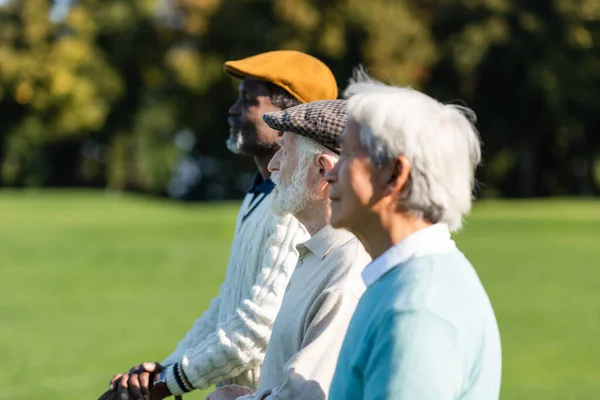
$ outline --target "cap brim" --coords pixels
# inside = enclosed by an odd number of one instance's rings
[[[296,93],[289,87],[268,77],[265,73],[246,64],[243,59],[238,61],[229,61],[224,64],[224,72],[230,76],[240,79],[251,78],[263,81],[268,82],[281,88],[298,100],[303,103],[308,102]]]
[[[229,61],[224,64],[224,72],[228,75],[233,77],[236,78],[242,79],[248,77],[255,77],[249,73],[244,71],[237,66],[235,61]]]

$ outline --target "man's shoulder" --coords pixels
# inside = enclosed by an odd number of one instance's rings
[[[453,252],[415,257],[390,269],[371,285],[378,291],[382,291],[393,293],[395,298],[401,299],[421,300],[433,289],[447,288],[452,289],[452,284],[447,279],[453,275],[462,274],[465,269],[472,268],[469,263],[459,250]]]
[[[376,307],[379,312],[388,315],[393,315],[403,313],[426,311],[427,305],[427,299],[431,292],[433,283],[434,271],[434,266],[432,261],[427,258],[417,261],[416,263],[412,261],[396,266],[388,271],[368,287],[364,296],[364,301],[372,303],[372,307]],[[379,301],[385,297],[385,302]]]
[[[490,302],[472,266],[460,251],[449,253],[416,258],[405,264],[392,269],[384,276],[369,287],[366,293],[374,301],[385,297],[387,301],[379,307],[387,308],[393,314],[423,313],[443,320],[455,327],[465,326],[469,325],[469,321],[480,317],[489,310],[484,308]]]
[[[364,268],[371,260],[371,258],[364,248],[361,242],[356,237],[351,236],[337,244],[326,256],[323,261],[329,273],[329,290],[342,290],[357,297],[361,296],[365,289],[364,283],[362,279],[361,273]]]
[[[361,259],[370,261],[371,259],[364,247],[357,237],[352,234],[348,234],[335,244],[327,254],[325,258],[335,259],[350,260]]]

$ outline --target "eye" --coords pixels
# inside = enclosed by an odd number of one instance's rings
[[[256,104],[258,103],[257,98],[249,95],[245,95],[247,96],[244,96],[244,101],[249,104]]]

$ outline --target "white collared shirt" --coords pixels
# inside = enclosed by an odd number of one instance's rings
[[[407,261],[412,258],[435,254],[446,253],[456,250],[456,244],[451,238],[450,232],[447,224],[443,223],[437,223],[412,234],[387,250],[379,257],[366,266],[362,273],[362,277],[364,282],[367,287],[375,282],[393,268]]]

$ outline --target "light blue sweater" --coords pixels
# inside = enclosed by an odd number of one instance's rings
[[[340,353],[336,370],[329,394],[330,400],[376,399],[419,400],[495,400],[499,398],[501,375],[501,347],[498,327],[490,301],[474,269],[459,250],[448,253],[417,257],[395,267],[370,286],[361,298],[349,327]]]

